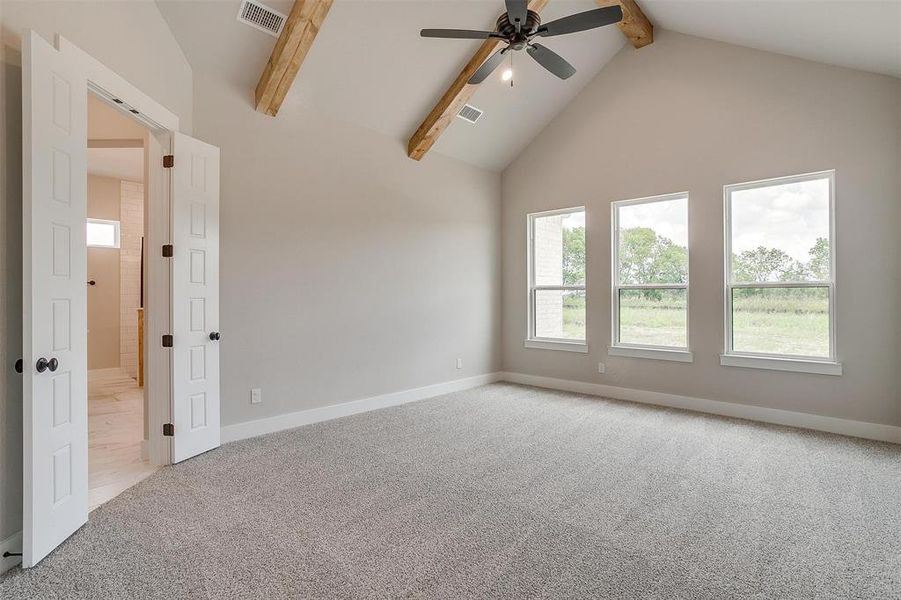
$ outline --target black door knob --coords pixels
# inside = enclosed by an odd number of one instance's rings
[[[96,285],[96,281],[94,280],[91,280],[87,281],[87,284],[91,286],[95,286]]]
[[[23,373],[23,360],[24,359],[20,358],[16,360],[15,365],[15,371],[20,374]]]
[[[36,365],[36,369],[39,373],[43,373],[45,370],[49,370],[54,373],[58,367],[58,360],[55,358],[47,359],[42,357],[37,360]]]
[[[209,334],[209,338],[214,341],[216,341],[220,340],[220,333],[218,332],[212,332]]]

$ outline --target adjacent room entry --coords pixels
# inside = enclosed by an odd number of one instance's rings
[[[113,486],[159,466],[183,460],[219,446],[219,320],[218,275],[219,149],[179,133],[177,117],[60,36],[55,47],[31,31],[22,43],[23,101],[23,411],[23,566],[32,567],[87,521],[89,508],[101,500],[90,496],[90,471],[102,468],[92,453],[89,467],[89,437],[116,434],[103,428],[122,426],[121,444],[138,452],[132,473]],[[104,211],[99,181],[88,181],[89,147],[113,149],[115,144],[88,130],[88,106],[97,104],[141,128],[142,182],[118,178],[118,195],[106,204],[117,205],[119,213],[92,217],[88,211]],[[123,207],[140,212],[140,227],[127,233],[129,248],[122,248],[124,217]],[[91,419],[103,406],[104,395],[111,406],[125,409],[121,420]],[[99,291],[116,287],[111,306],[103,307]],[[111,268],[113,253],[97,254],[99,249],[118,250],[115,268]],[[89,365],[91,369],[92,412],[89,417]],[[130,235],[144,238],[135,255],[135,240]]]
[[[150,131],[140,123],[88,93],[88,157],[86,245],[87,251],[88,444],[89,506],[92,510],[153,473],[158,467],[150,462],[147,438],[149,433],[144,382],[148,370],[143,360],[144,334],[144,197],[145,145]]]

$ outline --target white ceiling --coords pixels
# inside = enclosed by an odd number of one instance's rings
[[[336,0],[277,118],[288,128],[303,107],[386,134],[404,144],[477,47],[479,41],[420,39],[419,30],[427,26],[490,29],[503,9],[503,0]],[[874,2],[851,0],[639,0],[655,26],[722,41],[901,77],[901,0]],[[579,72],[567,81],[558,80],[521,53],[514,54],[515,87],[500,81],[500,69],[481,86],[470,102],[486,112],[475,126],[456,118],[432,150],[491,170],[501,170],[513,160],[626,43],[615,25],[602,29],[543,40],[544,44],[569,60]],[[200,2],[190,0],[156,0],[197,75],[222,77],[251,94],[276,39],[236,21],[239,0]],[[541,15],[544,21],[597,7],[593,0],[551,0]],[[288,13],[291,0],[271,0],[266,4]]]
[[[673,31],[826,63],[901,77],[901,0],[638,0],[644,11],[652,22]]]
[[[88,174],[130,181],[142,182],[144,171],[143,148],[88,148]]]

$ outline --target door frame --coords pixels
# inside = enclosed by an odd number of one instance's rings
[[[148,458],[153,465],[171,465],[171,439],[162,435],[163,424],[171,422],[171,404],[172,388],[169,350],[151,342],[170,332],[171,316],[171,267],[169,261],[162,258],[161,247],[170,242],[170,188],[168,171],[163,168],[162,156],[171,152],[172,132],[179,131],[179,118],[161,104],[141,91],[114,71],[73,44],[60,34],[56,34],[54,44],[58,52],[70,56],[81,64],[87,79],[87,93],[92,93],[113,108],[142,123],[149,131],[144,155],[145,165],[145,291],[148,302],[145,308],[145,363],[148,367],[144,391],[147,398]]]

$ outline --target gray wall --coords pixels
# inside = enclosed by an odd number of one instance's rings
[[[221,148],[221,381],[223,425],[491,372],[499,368],[500,254],[500,176],[435,154],[419,164],[407,158],[402,144],[381,134],[309,113],[291,116],[291,125],[253,111],[246,88],[195,74],[196,136]],[[250,389],[262,387],[263,403],[250,405]],[[455,369],[455,358],[463,357],[464,369]]]
[[[20,39],[27,29],[33,29],[52,42],[57,31],[179,115],[183,130],[190,132],[193,107],[192,71],[154,2],[13,2],[2,0],[0,9],[2,40],[0,69],[0,274],[2,278],[0,285],[0,540],[21,529],[22,399],[21,379],[10,367],[21,354],[22,290],[21,255],[21,92]]]
[[[503,174],[503,353],[505,370],[888,424],[900,425],[901,277],[901,80],[660,31],[652,45],[638,51],[625,47]],[[831,169],[837,171],[837,347],[845,375],[837,377],[722,367],[717,363],[723,346],[723,184]],[[693,364],[606,356],[610,338],[610,202],[684,190],[690,191],[690,315]],[[589,355],[524,348],[526,313],[526,213],[578,205],[587,206]],[[606,362],[607,374],[597,374],[597,362]]]

